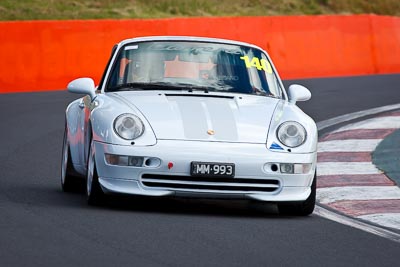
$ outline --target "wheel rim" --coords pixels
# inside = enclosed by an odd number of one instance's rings
[[[94,156],[93,147],[93,143],[92,141],[90,148],[89,156],[88,161],[87,179],[87,195],[89,196],[91,195],[93,179],[94,167]]]

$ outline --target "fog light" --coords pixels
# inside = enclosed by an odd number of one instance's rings
[[[298,174],[305,174],[309,173],[312,167],[312,164],[305,163],[303,164],[297,164],[285,163],[281,163],[280,165],[280,169],[281,173]]]
[[[144,161],[143,157],[131,156],[127,157],[129,158],[129,166],[141,167],[143,165],[143,161]]]
[[[294,164],[282,163],[280,165],[280,169],[281,173],[286,173],[293,174],[294,172]]]

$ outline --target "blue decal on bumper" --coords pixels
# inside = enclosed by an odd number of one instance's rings
[[[280,145],[274,142],[275,143],[272,143],[269,149],[282,150],[284,150]]]

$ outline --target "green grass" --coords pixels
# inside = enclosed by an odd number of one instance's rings
[[[260,16],[283,15],[305,15],[328,14],[349,14],[372,13],[382,15],[400,16],[400,0],[63,0],[0,0],[0,20],[44,20],[67,19],[98,19],[157,18],[202,16]]]

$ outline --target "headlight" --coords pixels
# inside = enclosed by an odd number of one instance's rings
[[[296,122],[292,121],[288,122],[285,122],[280,125],[277,132],[277,136],[280,142],[288,147],[292,148],[297,147],[301,145],[305,142],[306,138],[306,132],[303,126],[300,124]]]
[[[132,140],[137,138],[143,134],[144,130],[144,126],[141,120],[136,116],[132,114],[122,114],[115,119],[114,124],[114,128],[116,133],[122,138],[128,140]]]

